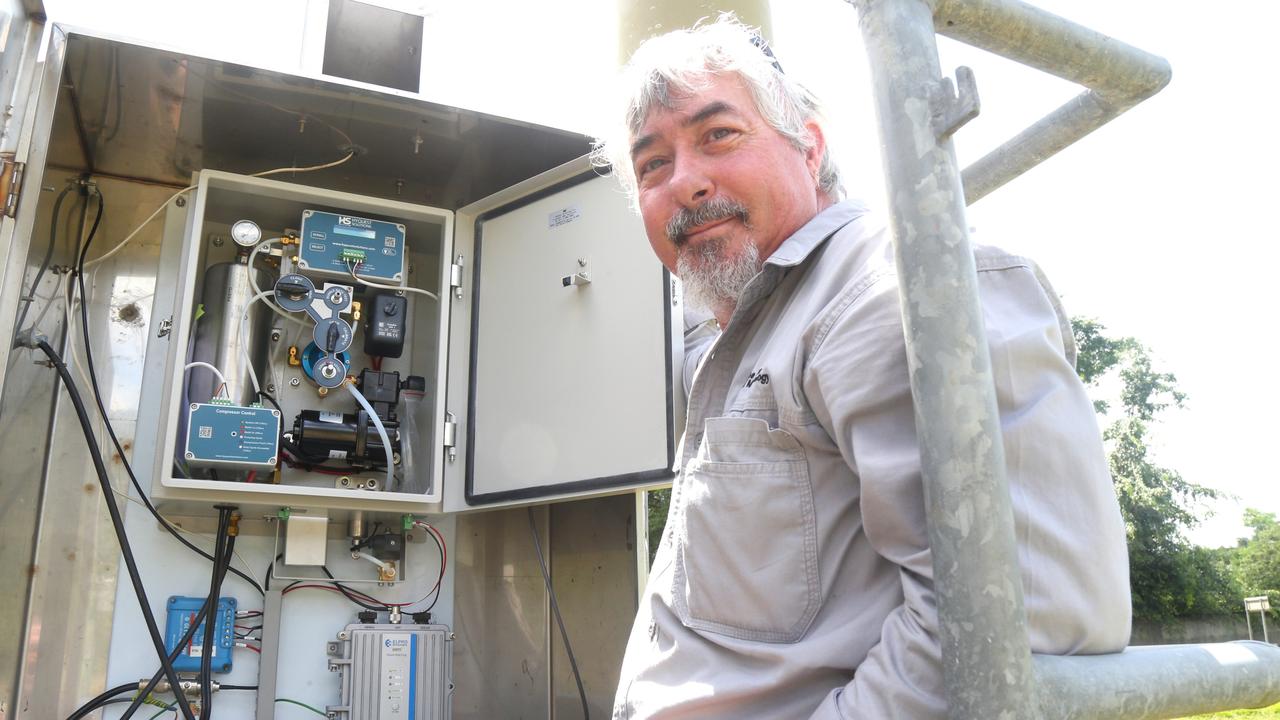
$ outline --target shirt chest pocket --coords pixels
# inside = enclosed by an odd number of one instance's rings
[[[674,610],[686,626],[745,640],[786,643],[801,640],[819,610],[820,600],[815,511],[808,467],[802,448],[793,436],[758,418],[736,416],[707,419],[698,455],[686,465],[678,484],[678,521],[675,527],[673,587]]]

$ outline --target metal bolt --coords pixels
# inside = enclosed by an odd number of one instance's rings
[[[175,204],[179,207],[185,207],[187,201],[186,201],[185,197],[180,196],[175,200]]]
[[[273,330],[270,337],[273,342],[279,342],[282,336],[281,330]]]
[[[577,261],[580,267],[585,267],[587,263],[585,258],[578,258],[578,260]]]
[[[198,406],[197,404],[193,403],[190,405],[190,409],[192,410],[196,410]]]
[[[346,487],[350,485],[350,477],[342,476],[339,481],[342,486]]]
[[[224,238],[219,235],[214,235],[211,241],[214,247],[222,247],[224,243]]]
[[[193,453],[189,451],[185,453],[185,458],[188,459],[194,459],[194,453]]]
[[[336,367],[331,364],[326,364],[321,369],[321,376],[327,379],[331,379],[337,376],[338,372]]]
[[[348,638],[348,634],[346,631],[343,631],[339,632],[338,637],[341,640],[345,640]]]
[[[266,388],[268,393],[274,393],[276,388],[275,388],[274,384],[268,384]]]
[[[300,378],[294,377],[290,379],[289,383],[291,387],[298,387],[300,384]]]

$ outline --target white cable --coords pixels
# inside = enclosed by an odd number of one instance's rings
[[[435,300],[439,301],[439,297],[435,294],[423,289],[407,286],[395,286],[382,284],[371,282],[360,277],[356,273],[356,267],[347,262],[350,275],[359,283],[368,287],[398,291],[417,293],[428,296]]]
[[[344,382],[343,384],[369,416],[375,427],[382,442],[386,457],[386,484],[383,489],[388,491],[392,486],[394,467],[392,447],[388,434],[380,418],[365,397],[355,388],[354,383]]]
[[[116,254],[146,226],[153,220],[175,199],[196,187],[194,185],[183,188],[171,196],[119,243],[106,253],[94,259],[84,263],[84,268],[87,269],[104,261]]]
[[[85,269],[96,265],[108,259],[117,253],[145,227],[152,221],[175,199],[197,186],[193,185],[183,188],[172,195],[119,243],[106,253],[84,264]],[[275,174],[294,172],[307,172],[325,169],[345,163],[354,156],[354,152],[350,152],[340,160],[329,163],[305,167],[290,167],[280,168],[254,173],[253,177],[264,177]]]
[[[266,177],[271,175],[292,172],[310,172],[334,167],[342,164],[348,161],[354,156],[353,150],[339,160],[324,164],[304,167],[289,167],[273,169],[252,174],[255,177]]]
[[[230,397],[228,393],[227,382],[222,372],[217,368],[209,363],[201,361],[188,362],[184,367],[184,373],[193,368],[203,368],[212,372],[220,382],[224,397]],[[218,389],[215,387],[215,396]]]

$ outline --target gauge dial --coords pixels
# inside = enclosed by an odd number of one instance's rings
[[[239,245],[245,247],[251,247],[258,244],[261,240],[262,234],[261,230],[257,224],[250,220],[239,220],[232,225],[231,230],[231,235],[234,241]]]

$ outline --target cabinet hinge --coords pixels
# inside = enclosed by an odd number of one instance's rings
[[[456,461],[457,453],[456,447],[457,425],[455,415],[448,411],[443,426],[443,446],[447,452],[449,462]]]
[[[3,214],[11,218],[15,217],[17,207],[21,194],[25,163],[16,162],[11,154],[0,156],[0,198],[3,202]]]
[[[460,254],[456,256],[455,262],[451,265],[450,280],[450,286],[453,290],[456,298],[460,300],[463,296],[462,289],[462,277],[464,261],[464,257]]]

